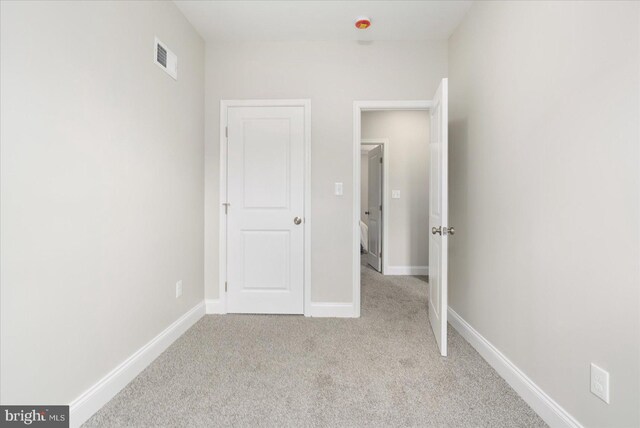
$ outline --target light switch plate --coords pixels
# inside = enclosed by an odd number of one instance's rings
[[[609,404],[610,400],[609,392],[609,373],[601,368],[592,363],[591,364],[591,392],[598,397],[608,404]]]
[[[336,182],[334,185],[334,192],[336,196],[342,196],[343,194],[343,183],[341,182]]]
[[[176,283],[176,298],[178,298],[182,296],[183,288],[182,280],[181,280]]]
[[[401,194],[400,190],[392,190],[392,199],[399,199]]]

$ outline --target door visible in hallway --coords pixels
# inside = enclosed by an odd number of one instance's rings
[[[429,225],[431,232],[429,236],[429,320],[442,356],[447,356],[447,321],[448,299],[447,295],[448,241],[448,79],[443,79],[434,96],[431,112],[431,139],[429,144],[430,160],[429,209]]]
[[[369,264],[380,273],[382,265],[382,257],[381,253],[382,247],[381,243],[382,233],[382,185],[383,163],[383,149],[381,144],[368,152],[368,252],[367,259]]]
[[[259,313],[302,314],[304,309],[304,222],[305,114],[304,107],[229,107],[227,118],[228,135],[227,220],[227,311],[233,313]]]

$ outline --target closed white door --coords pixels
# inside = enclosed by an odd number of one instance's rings
[[[233,313],[257,313],[302,314],[304,306],[303,294],[304,272],[304,138],[305,132],[304,107],[229,107],[228,112],[228,160],[227,269],[227,311]]]
[[[368,152],[368,252],[367,260],[369,265],[380,272],[382,265],[381,245],[382,231],[382,185],[383,163],[383,149],[381,145],[376,147]]]
[[[429,224],[431,232],[429,240],[429,320],[442,356],[447,356],[447,304],[448,226],[448,80],[443,78],[433,98],[433,106],[431,112],[431,137],[429,145],[430,159],[429,214]]]

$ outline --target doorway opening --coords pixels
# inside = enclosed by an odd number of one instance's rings
[[[365,267],[361,266],[362,216],[366,210],[362,209],[362,148],[367,145],[363,138],[388,138],[389,142],[382,145],[383,159],[392,157],[400,160],[394,168],[394,160],[389,160],[389,170],[386,175],[387,187],[383,186],[382,202],[386,198],[389,203],[382,207],[381,220],[382,239],[381,270],[384,275],[396,274],[405,275],[428,274],[428,318],[441,354],[447,356],[447,314],[448,310],[447,295],[448,235],[453,234],[453,228],[448,227],[448,154],[448,100],[448,80],[443,78],[430,101],[355,101],[353,107],[353,172],[354,192],[353,223],[353,292],[354,316],[359,317],[361,313],[361,268],[368,268],[369,256]],[[394,173],[402,172],[418,158],[410,150],[408,155],[400,156],[394,144],[395,138],[391,138],[379,129],[372,131],[364,126],[371,119],[365,115],[410,112],[424,114],[424,123],[428,123],[428,130],[419,145],[427,153],[428,159],[417,171],[427,175],[412,177],[410,173],[408,182],[417,180],[416,186],[411,186],[401,180],[396,181]],[[389,230],[391,225],[398,226],[413,224],[419,231],[415,239],[401,239],[397,250],[390,241],[397,234]],[[394,209],[398,215],[406,202],[413,202],[420,197],[425,197],[425,207],[407,210],[400,216],[394,217]],[[421,254],[419,248],[424,248],[426,265],[415,264],[412,256]],[[409,258],[399,263],[395,257],[408,252]],[[415,242],[417,251],[411,246]],[[412,270],[422,268],[421,272]],[[400,126],[400,130],[407,131]]]
[[[369,266],[384,275],[428,275],[428,157],[429,129],[431,101],[363,101],[354,103],[354,167],[355,199],[357,218],[353,221],[357,228],[357,243],[354,253],[354,299],[356,310],[360,309],[361,265]]]

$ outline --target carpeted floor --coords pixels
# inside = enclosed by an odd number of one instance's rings
[[[399,426],[460,427],[537,427],[546,425],[454,329],[449,329],[449,357],[440,357],[427,318],[426,277],[384,277],[368,267],[363,267],[362,294],[362,317],[358,319],[306,318],[302,316],[230,315],[209,315],[204,317],[83,426],[90,427],[214,427],[223,426],[246,427],[392,427]]]

